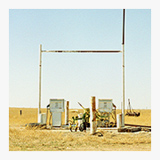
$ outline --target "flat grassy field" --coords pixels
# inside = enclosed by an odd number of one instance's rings
[[[63,130],[59,131],[57,130],[35,129],[28,129],[23,126],[27,123],[32,123],[37,122],[37,109],[33,108],[9,108],[9,150],[12,151],[87,151],[145,151],[151,151],[151,132],[144,132],[144,131],[132,133],[120,133],[115,130],[99,130],[103,135],[101,138],[96,135],[90,135],[90,131],[84,132],[71,132],[68,130]],[[139,110],[141,114],[140,117],[131,117],[125,116],[125,123],[130,124],[151,125],[151,110]],[[73,113],[73,110],[70,110],[70,118],[78,113]],[[64,123],[64,113],[62,113],[62,123]],[[42,112],[45,113],[47,109],[42,109]],[[22,115],[20,115],[20,110],[22,110]],[[117,110],[117,113],[120,113],[120,110]],[[79,110],[79,112],[83,112],[83,110]]]

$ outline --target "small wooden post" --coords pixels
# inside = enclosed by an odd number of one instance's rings
[[[69,102],[68,100],[66,104],[65,115],[65,124],[68,125],[69,115]]]
[[[96,125],[96,105],[95,98],[93,95],[91,98],[91,102],[90,115],[90,134],[94,134],[95,133],[97,128]]]
[[[22,115],[22,110],[20,110],[20,115]]]
[[[107,127],[110,127],[110,112],[108,115],[109,124],[108,122],[109,126]]]

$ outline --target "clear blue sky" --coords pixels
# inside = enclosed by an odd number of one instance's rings
[[[110,9],[75,10],[61,10],[57,9],[43,10],[40,9],[36,10],[11,10],[9,12],[9,103],[10,107],[38,107],[39,65],[39,44],[42,44],[42,49],[50,49],[55,50],[60,49],[64,50],[81,49],[115,49],[120,50],[122,38],[122,10],[118,9],[114,10]],[[122,54],[63,54],[43,53],[42,68],[42,107],[45,107],[49,102],[49,98],[63,98],[70,101],[70,108],[80,108],[77,102],[81,103],[86,107],[90,107],[90,96],[96,96],[97,100],[101,98],[112,98],[116,106],[120,109],[122,98]],[[126,42],[125,46],[126,60],[126,107],[127,105],[127,99],[130,98],[133,108],[151,108],[151,10],[147,9],[126,9]]]

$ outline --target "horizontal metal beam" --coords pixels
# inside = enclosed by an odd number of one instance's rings
[[[122,51],[118,50],[42,50],[42,52],[46,52],[61,53],[65,53],[63,52],[72,53],[119,53]]]

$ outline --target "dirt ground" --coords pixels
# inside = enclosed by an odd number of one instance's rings
[[[151,149],[151,133],[147,132],[127,133],[120,133],[116,131],[118,130],[101,131],[102,134],[103,132],[103,137],[98,137],[98,135],[90,135],[90,131],[84,132],[71,132],[68,130],[61,131],[53,130],[30,130],[26,129],[23,127],[10,127],[9,132],[9,150],[12,151],[150,151]]]
[[[24,124],[37,122],[37,109],[25,108],[22,109],[22,115],[19,114],[20,108],[10,108],[9,111],[9,151],[151,151],[151,132],[146,132],[144,131],[132,133],[121,133],[114,129],[112,130],[105,130],[99,129],[101,130],[97,130],[103,134],[102,138],[97,135],[91,135],[88,129],[86,133],[84,132],[71,132],[68,130],[58,130],[36,129],[28,129],[24,127]],[[126,117],[126,122],[128,123],[146,125],[151,125],[151,110],[141,110],[141,117]]]

